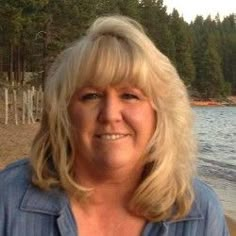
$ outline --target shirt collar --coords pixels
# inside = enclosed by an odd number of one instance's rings
[[[61,191],[57,189],[48,191],[43,191],[39,189],[31,184],[30,183],[25,193],[22,201],[20,205],[20,209],[24,211],[35,212],[47,214],[52,215],[60,215],[61,211],[67,206],[69,205],[69,203],[66,194]],[[198,202],[195,200],[189,213],[183,218],[176,220],[164,221],[163,223],[167,225],[173,223],[185,221],[198,220],[204,219],[203,215],[200,209]]]
[[[69,203],[65,194],[61,191],[57,189],[48,191],[43,191],[36,187],[31,184],[29,184],[27,189],[20,204],[20,209],[24,211],[42,213],[52,215],[60,215],[61,212]]]
[[[173,223],[186,221],[199,220],[203,220],[204,218],[202,211],[200,210],[199,203],[195,200],[192,205],[190,212],[184,217],[180,219],[174,220],[170,220],[164,221],[164,225],[172,224]]]
[[[71,235],[77,235],[77,229],[76,224],[72,215],[69,206],[68,208],[69,203],[68,199],[62,191],[58,190],[42,191],[36,187],[31,184],[30,183],[25,193],[22,201],[19,208],[23,211],[32,212],[56,216],[56,220],[58,228],[60,235],[64,236]]]

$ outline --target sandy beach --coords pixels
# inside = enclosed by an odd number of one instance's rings
[[[38,123],[33,124],[21,125],[17,125],[17,126],[13,124],[4,125],[0,120],[0,169],[4,168],[6,165],[20,158],[28,157],[29,155],[30,150],[30,146],[34,136],[38,129],[39,125]],[[226,218],[228,226],[229,226],[230,234],[232,236],[236,236],[236,219],[232,218],[232,216],[226,214]]]
[[[236,236],[236,220],[235,220],[231,218],[226,215],[226,218],[230,233],[231,236]]]

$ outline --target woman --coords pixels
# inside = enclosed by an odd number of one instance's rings
[[[167,58],[159,51],[145,34],[140,25],[132,19],[119,16],[98,18],[91,26],[84,37],[63,52],[53,65],[45,87],[45,104],[41,126],[32,146],[32,157],[30,162],[26,160],[15,163],[1,173],[0,218],[0,235],[106,235],[143,235],[147,236],[160,235],[206,236],[228,235],[223,213],[215,193],[207,186],[195,178],[195,142],[192,132],[192,114],[186,90],[176,71]]]

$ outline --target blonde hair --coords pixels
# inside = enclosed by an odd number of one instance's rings
[[[185,86],[167,57],[162,54],[154,45],[137,22],[129,18],[121,16],[99,17],[91,26],[84,37],[64,51],[57,59],[51,69],[45,87],[45,105],[40,129],[33,142],[32,151],[33,183],[43,189],[58,187],[70,194],[76,192],[78,197],[82,198],[86,196],[87,189],[76,183],[72,166],[74,162],[70,119],[68,113],[68,104],[76,88],[88,85],[105,86],[109,84],[116,84],[126,80],[142,89],[146,95],[152,99],[157,115],[157,127],[148,147],[148,154],[144,168],[143,177],[130,202],[130,209],[135,213],[152,221],[160,221],[170,219],[178,219],[186,215],[190,210],[194,197],[192,183],[195,172],[195,141],[192,128],[192,113]]]

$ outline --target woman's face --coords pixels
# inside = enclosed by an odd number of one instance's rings
[[[72,96],[69,107],[69,113],[72,124],[72,130],[75,142],[76,159],[81,166],[87,167],[91,166],[102,169],[111,169],[125,167],[131,167],[137,164],[145,150],[147,144],[154,132],[156,121],[156,116],[150,100],[146,97],[142,91],[135,87],[127,85],[111,86],[105,88],[89,87],[84,87],[76,91]]]

